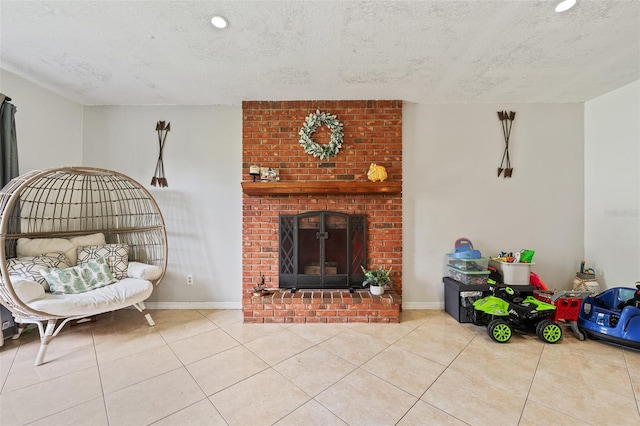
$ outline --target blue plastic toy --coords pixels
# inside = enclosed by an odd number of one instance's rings
[[[640,283],[637,283],[637,289],[620,287],[609,289],[595,296],[587,297],[582,303],[578,319],[578,327],[591,338],[603,340],[640,350]]]
[[[449,254],[449,256],[454,258],[471,259],[477,259],[481,258],[481,253],[479,250],[475,250],[471,241],[467,238],[460,238],[455,242],[454,253]]]

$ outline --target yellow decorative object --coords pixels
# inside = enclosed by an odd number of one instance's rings
[[[372,163],[367,174],[368,179],[373,182],[377,182],[378,181],[382,182],[386,180],[388,176],[386,170],[385,166],[379,166],[374,163]]]

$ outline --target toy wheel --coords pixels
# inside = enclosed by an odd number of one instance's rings
[[[495,341],[499,343],[505,343],[509,341],[512,335],[512,329],[504,320],[500,319],[494,319],[488,324],[487,329],[489,336]]]
[[[562,330],[558,323],[554,321],[550,320],[543,320],[537,325],[536,329],[536,333],[539,338],[544,341],[548,343],[555,343],[559,341],[562,337]]]

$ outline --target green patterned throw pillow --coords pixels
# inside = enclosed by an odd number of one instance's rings
[[[105,259],[103,258],[98,258],[90,261],[85,264],[65,269],[49,268],[39,271],[48,283],[52,294],[71,294],[82,293],[114,283],[116,280],[113,276]]]
[[[113,275],[110,269],[107,259],[101,257],[90,261],[80,266],[82,268],[84,277],[92,288],[99,288],[116,282],[117,280]]]

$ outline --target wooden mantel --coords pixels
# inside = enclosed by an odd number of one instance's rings
[[[330,195],[353,194],[372,194],[370,195],[399,194],[402,190],[402,181],[383,182],[357,181],[290,181],[268,182],[258,182],[246,181],[241,183],[243,192],[250,196],[289,195],[299,194],[310,195]]]

